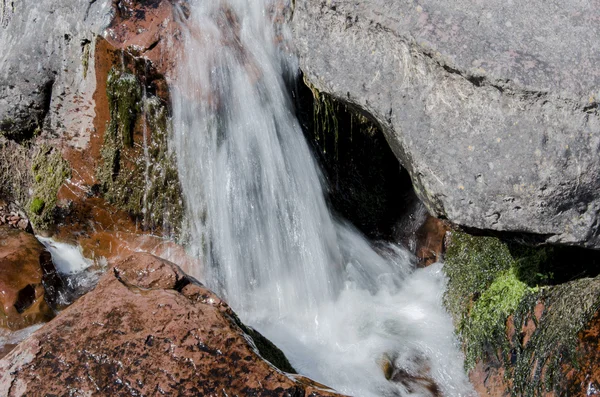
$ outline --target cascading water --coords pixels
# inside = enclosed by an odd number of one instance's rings
[[[281,347],[297,370],[342,392],[359,396],[380,395],[426,395],[427,385],[402,381],[403,375],[427,376],[432,378],[445,395],[469,395],[472,391],[462,371],[462,358],[455,344],[450,319],[440,306],[444,278],[438,266],[414,272],[410,255],[396,245],[380,244],[376,250],[352,227],[333,218],[325,203],[319,172],[295,116],[287,85],[297,71],[297,62],[287,47],[288,33],[283,22],[288,7],[280,1],[213,0],[189,2],[189,9],[181,10],[184,44],[178,72],[173,83],[174,127],[173,145],[177,154],[180,177],[187,205],[191,238],[205,264],[205,282],[223,296],[245,321],[256,327]]]

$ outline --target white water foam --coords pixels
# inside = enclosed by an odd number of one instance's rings
[[[58,272],[66,275],[80,273],[90,267],[94,262],[84,257],[80,246],[56,241],[53,239],[40,236],[36,236],[37,238],[46,248],[52,254],[52,260],[56,267]]]
[[[406,250],[389,243],[374,246],[352,227],[333,218],[325,203],[320,174],[297,121],[288,88],[297,70],[296,60],[287,46],[289,34],[284,23],[287,8],[279,1],[222,0],[200,1],[189,1],[189,12],[181,10],[184,45],[177,75],[173,81],[174,129],[173,145],[177,154],[179,172],[187,207],[191,242],[204,262],[206,283],[223,296],[245,321],[254,326],[281,347],[299,371],[342,392],[359,396],[395,396],[434,395],[435,391],[421,384],[432,378],[441,393],[447,396],[466,396],[474,394],[462,369],[463,360],[453,333],[452,322],[440,304],[445,282],[439,265],[423,270],[414,271],[414,261]]]

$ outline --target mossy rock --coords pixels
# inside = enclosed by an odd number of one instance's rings
[[[110,118],[110,124],[107,132],[117,135],[113,139],[120,141],[121,145],[129,147],[133,146],[133,129],[141,106],[142,92],[140,82],[134,74],[124,72],[120,72],[113,67],[108,74],[107,83],[107,94],[109,102]]]
[[[496,237],[474,236],[456,230],[451,236],[445,256],[445,271],[449,279],[447,291],[444,298],[446,306],[454,320],[456,328],[462,339],[465,348],[467,368],[472,368],[478,359],[482,358],[487,351],[505,350],[509,343],[506,337],[506,321],[516,310],[522,300],[528,295],[537,293],[539,289],[549,277],[543,273],[543,264],[551,258],[553,250],[551,247],[528,247],[505,242]]]
[[[545,246],[533,247],[503,241],[495,237],[474,236],[458,231],[453,231],[446,251],[444,268],[449,280],[444,302],[454,319],[457,332],[462,340],[466,356],[465,366],[470,371],[479,360],[497,360],[504,365],[506,379],[512,379],[512,395],[543,395],[547,390],[564,391],[564,365],[577,368],[576,349],[578,334],[600,309],[600,277],[579,279],[558,285],[550,285],[554,278],[560,279],[560,275],[553,275],[553,269],[564,269],[564,265],[560,263],[562,248]],[[535,321],[535,329],[527,343],[523,343],[521,331],[529,320]],[[533,314],[537,305],[543,305],[544,311],[539,320]],[[510,320],[515,331],[509,341],[508,324]]]
[[[34,228],[47,229],[51,226],[54,220],[54,210],[56,207],[58,191],[66,179],[71,178],[71,169],[68,162],[62,158],[61,152],[43,143],[37,150],[33,158],[31,169],[33,180],[33,194],[29,202],[28,209],[28,214]]]

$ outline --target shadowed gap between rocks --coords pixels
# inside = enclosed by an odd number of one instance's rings
[[[405,234],[398,226],[401,219],[415,215],[422,206],[414,192],[409,174],[399,163],[388,144],[380,128],[370,115],[338,99],[317,91],[314,87],[308,86],[301,75],[294,91],[297,112],[304,134],[321,166],[326,182],[326,195],[331,208],[337,213],[349,221],[370,238],[404,240]]]

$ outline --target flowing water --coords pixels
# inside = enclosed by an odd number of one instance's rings
[[[281,347],[297,370],[342,392],[359,396],[429,395],[427,381],[415,381],[419,376],[432,378],[443,394],[450,396],[470,395],[472,390],[462,370],[462,358],[453,335],[451,321],[440,305],[445,279],[439,265],[416,271],[410,254],[394,244],[385,243],[371,244],[349,225],[333,217],[326,206],[319,169],[309,150],[294,112],[289,90],[298,68],[292,52],[288,47],[289,33],[284,23],[287,9],[280,1],[224,0],[192,1],[187,9],[181,10],[184,44],[177,74],[173,82],[174,128],[173,146],[176,151],[180,176],[187,206],[191,242],[205,264],[205,282],[223,296],[245,321],[259,330]]]

